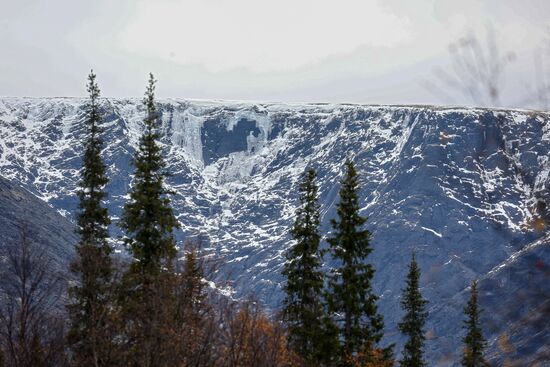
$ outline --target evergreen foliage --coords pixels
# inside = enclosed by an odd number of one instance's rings
[[[425,339],[424,332],[424,326],[428,314],[426,308],[427,301],[422,297],[419,287],[420,270],[417,264],[414,253],[409,267],[409,272],[407,276],[406,287],[403,291],[403,295],[401,304],[406,313],[401,323],[398,325],[401,332],[408,336],[407,342],[405,343],[400,364],[403,367],[423,367],[427,365],[424,359],[424,343]]]
[[[132,161],[135,167],[133,186],[129,194],[131,199],[124,207],[121,223],[121,227],[126,231],[127,235],[125,241],[134,258],[132,265],[132,271],[142,275],[158,273],[165,266],[169,266],[176,253],[175,243],[172,231],[177,228],[178,224],[170,206],[169,193],[164,186],[164,180],[167,175],[164,171],[165,163],[161,154],[161,149],[157,142],[159,137],[156,127],[159,115],[156,110],[154,99],[155,80],[151,73],[143,102],[146,109],[146,116],[144,120],[145,130],[139,142],[139,146]]]
[[[473,281],[471,285],[471,296],[464,310],[467,320],[464,321],[464,329],[466,329],[467,333],[463,340],[464,344],[464,348],[462,361],[462,365],[466,367],[484,367],[489,366],[483,355],[484,350],[486,347],[487,343],[483,336],[479,320],[481,311],[478,307],[478,298],[477,281]]]
[[[126,233],[125,243],[133,257],[133,261],[123,276],[119,298],[120,302],[122,321],[125,326],[126,360],[130,361],[130,365],[149,366],[167,366],[171,362],[167,356],[173,352],[170,348],[170,335],[167,331],[171,329],[173,325],[176,298],[173,285],[174,281],[173,262],[176,252],[173,230],[179,226],[170,206],[169,191],[164,188],[165,164],[157,140],[160,136],[156,133],[158,117],[154,101],[155,79],[151,73],[143,102],[146,110],[146,116],[144,120],[145,129],[133,160],[135,168],[134,182],[129,194],[130,200],[124,207],[120,226]]]
[[[108,243],[108,228],[110,221],[107,210],[101,202],[108,196],[104,190],[107,183],[106,168],[101,157],[102,143],[101,115],[99,101],[100,91],[96,82],[96,76],[93,71],[89,73],[87,89],[90,98],[86,106],[86,124],[87,130],[79,194],[80,199],[77,232],[81,237],[76,249],[77,258],[70,266],[80,283],[70,289],[71,302],[68,307],[70,322],[70,329],[68,333],[68,340],[72,350],[73,366],[107,366],[112,364],[111,355],[112,351],[111,332],[109,323],[112,288],[113,265],[111,258],[111,247]]]
[[[304,360],[312,364],[321,362],[330,359],[330,355],[336,342],[335,338],[331,338],[331,334],[326,327],[329,322],[322,302],[324,278],[321,268],[321,259],[319,248],[321,237],[318,230],[320,218],[319,207],[317,201],[318,189],[315,183],[316,173],[312,168],[305,172],[299,187],[300,195],[300,206],[296,212],[296,218],[291,231],[295,242],[286,254],[286,261],[283,272],[287,280],[284,290],[286,294],[283,304],[283,318],[287,326],[289,334],[289,346]]]
[[[348,159],[345,164],[346,174],[342,182],[339,194],[340,200],[337,206],[338,219],[332,220],[333,234],[328,240],[330,255],[340,265],[331,271],[329,280],[327,297],[329,309],[333,315],[341,315],[337,322],[340,327],[340,337],[343,343],[342,348],[343,359],[358,353],[366,345],[375,348],[377,343],[382,339],[384,325],[382,316],[378,312],[376,302],[378,298],[373,292],[371,283],[374,275],[374,267],[366,262],[367,258],[372,251],[370,244],[371,233],[363,227],[367,219],[359,214],[358,187],[358,176],[353,162]],[[391,347],[385,349],[385,353],[390,359]]]

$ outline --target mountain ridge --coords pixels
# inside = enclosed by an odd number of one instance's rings
[[[156,103],[171,103],[169,102],[181,103],[185,102],[197,104],[207,104],[228,106],[229,105],[265,105],[295,107],[304,106],[357,107],[418,108],[424,108],[434,110],[458,110],[465,111],[510,112],[512,111],[524,113],[548,114],[549,111],[532,108],[509,107],[495,106],[475,106],[436,104],[417,104],[413,103],[397,104],[363,103],[341,102],[323,102],[291,101],[232,99],[206,99],[194,98],[172,97],[161,97],[156,99]],[[70,96],[0,96],[0,100],[61,100],[85,102],[88,97]],[[125,101],[137,104],[142,103],[142,98],[134,96],[118,97],[107,96],[98,98],[101,101]]]

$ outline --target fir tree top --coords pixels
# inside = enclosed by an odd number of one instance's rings
[[[423,355],[424,339],[425,341],[424,330],[424,325],[428,314],[425,308],[427,301],[421,296],[419,283],[420,271],[417,263],[415,254],[413,253],[406,282],[406,287],[403,291],[403,296],[401,304],[406,313],[402,321],[398,326],[401,332],[409,337],[404,347],[402,359],[399,364],[403,367],[421,367],[426,366]]]
[[[87,90],[89,94],[89,100],[85,107],[86,115],[85,121],[87,128],[87,135],[85,143],[85,149],[81,174],[81,179],[79,183],[80,189],[78,193],[80,201],[79,206],[80,212],[78,216],[78,226],[77,231],[81,239],[81,243],[87,243],[107,247],[106,239],[108,235],[107,230],[110,220],[108,216],[107,209],[102,206],[102,201],[107,195],[103,189],[108,181],[106,174],[106,168],[101,158],[101,152],[103,145],[100,135],[102,131],[99,125],[101,122],[101,116],[99,108],[99,99],[100,91],[96,81],[96,76],[92,70],[88,77]]]
[[[339,266],[333,269],[328,284],[329,288],[327,294],[329,309],[334,315],[341,315],[342,319],[337,321],[342,325],[341,334],[344,343],[343,348],[344,357],[350,357],[366,346],[373,348],[382,338],[384,325],[382,316],[378,313],[376,302],[378,298],[372,291],[372,279],[374,275],[374,267],[366,261],[368,256],[372,251],[370,244],[371,233],[363,227],[368,219],[360,215],[360,210],[358,194],[359,185],[357,172],[351,159],[345,161],[346,173],[342,181],[339,194],[340,200],[337,206],[337,219],[332,220],[333,234],[328,240],[330,247],[329,249],[333,259],[338,261]],[[385,349],[384,354],[389,357],[391,353],[390,347]]]
[[[367,217],[360,216],[360,212],[358,193],[358,176],[353,160],[347,159],[345,163],[346,173],[341,183],[339,194],[340,201],[337,205],[337,219],[332,219],[331,222],[336,234],[328,240],[334,250],[336,257],[340,258],[344,261],[350,261],[368,256],[372,251],[370,244],[371,232],[365,228],[360,228],[366,223]]]
[[[286,294],[283,304],[283,317],[289,330],[289,344],[296,353],[310,363],[318,362],[326,357],[329,334],[324,332],[322,322],[327,319],[322,303],[323,275],[320,270],[321,262],[319,247],[321,237],[318,231],[319,221],[319,206],[317,202],[317,195],[318,189],[315,183],[316,173],[314,169],[308,169],[304,174],[299,186],[300,204],[296,211],[296,218],[291,231],[295,242],[286,253],[286,261],[283,272],[287,279],[284,289]]]
[[[158,120],[154,99],[155,79],[151,73],[143,102],[146,109],[146,115],[144,119],[145,130],[140,139],[138,148],[134,156],[133,162],[135,169],[134,183],[130,193],[130,201],[125,205],[120,226],[127,231],[128,235],[125,241],[136,260],[133,265],[147,272],[154,272],[167,265],[172,261],[176,253],[173,230],[179,226],[170,206],[170,199],[166,196],[170,193],[164,186],[164,179],[167,174],[163,171],[165,164],[160,147],[157,142],[159,136],[156,131],[156,124]]]
[[[462,361],[462,365],[466,367],[484,367],[489,365],[484,358],[483,353],[487,345],[487,343],[483,336],[480,324],[480,314],[482,311],[478,306],[478,299],[477,280],[474,280],[471,285],[471,295],[464,312],[467,318],[464,322],[464,328],[467,332],[463,340],[464,344],[464,352]]]
[[[316,259],[316,264],[319,265],[320,261],[317,253],[321,237],[318,232],[319,220],[320,222],[319,206],[317,201],[318,189],[315,183],[316,173],[314,169],[308,169],[304,174],[303,179],[299,185],[300,197],[300,205],[296,211],[296,218],[293,226],[291,232],[294,238],[297,242],[296,246],[293,246],[287,257],[289,261],[293,261],[304,252]]]

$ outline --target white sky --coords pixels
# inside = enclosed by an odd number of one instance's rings
[[[158,78],[158,94],[162,97],[240,99],[274,101],[349,102],[407,104],[411,103],[472,104],[463,96],[435,92],[426,87],[426,81],[434,80],[434,68],[449,68],[448,45],[470,32],[485,40],[488,25],[495,30],[500,51],[515,51],[516,59],[508,66],[501,105],[527,107],[533,105],[531,99],[538,73],[534,71],[534,55],[543,53],[546,42],[550,46],[550,0],[275,0],[43,0],[0,0],[0,96],[84,96],[87,72],[94,67],[104,96],[142,96],[149,70]]]

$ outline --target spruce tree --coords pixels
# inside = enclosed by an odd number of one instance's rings
[[[173,320],[172,316],[174,300],[172,263],[176,253],[175,242],[172,231],[179,226],[170,206],[169,192],[164,185],[166,175],[164,162],[158,140],[157,126],[158,118],[154,100],[155,80],[151,73],[143,102],[146,112],[144,122],[145,128],[132,162],[135,167],[133,185],[129,194],[129,200],[124,207],[120,226],[126,232],[125,243],[133,257],[133,261],[123,276],[120,298],[123,322],[126,326],[125,339],[127,343],[129,365],[152,366],[162,366],[167,364],[166,356],[169,336],[167,332]]]
[[[172,231],[179,226],[170,206],[169,192],[164,186],[164,180],[167,175],[165,171],[165,164],[158,142],[159,136],[157,132],[158,114],[155,107],[154,94],[156,81],[151,73],[143,102],[146,109],[146,116],[144,120],[145,130],[140,139],[138,149],[134,155],[133,164],[135,168],[133,185],[129,194],[130,200],[124,207],[121,223],[121,227],[126,231],[127,235],[125,242],[133,256],[132,272],[145,277],[155,275],[165,266],[169,266],[176,253],[175,242]]]
[[[327,301],[331,314],[341,316],[336,321],[340,328],[340,338],[343,342],[342,349],[342,361],[367,348],[377,349],[376,345],[382,338],[384,325],[382,316],[378,312],[376,302],[378,298],[373,292],[371,283],[374,275],[374,267],[366,261],[372,250],[370,243],[371,232],[364,228],[367,218],[360,215],[359,211],[358,188],[358,176],[353,162],[349,159],[345,161],[346,173],[341,185],[339,194],[340,198],[337,208],[338,219],[332,220],[333,234],[328,240],[330,254],[338,265],[331,272],[328,283]],[[384,350],[387,357],[391,358],[391,347]]]
[[[403,296],[401,304],[406,313],[401,323],[398,325],[401,332],[408,336],[407,342],[405,343],[400,364],[403,367],[423,367],[427,365],[424,359],[423,353],[425,337],[424,334],[424,327],[427,316],[426,306],[427,302],[422,296],[419,289],[420,270],[417,264],[414,253],[409,267],[409,272],[407,276],[406,287],[403,291]]]
[[[87,89],[90,98],[85,108],[86,138],[84,142],[84,153],[79,194],[80,199],[77,232],[80,236],[80,240],[76,247],[76,259],[71,265],[71,270],[78,280],[78,284],[69,289],[71,299],[68,309],[70,320],[70,328],[68,334],[68,341],[72,351],[73,366],[107,366],[112,364],[112,347],[109,317],[110,313],[113,269],[111,257],[111,247],[108,243],[108,228],[110,221],[107,210],[101,202],[108,196],[104,190],[107,183],[106,168],[101,157],[103,143],[101,137],[102,130],[100,125],[102,121],[99,102],[100,91],[96,82],[96,76],[93,71],[89,73]]]
[[[464,344],[464,348],[462,361],[462,365],[466,367],[485,367],[489,365],[484,358],[483,353],[487,343],[483,336],[479,320],[481,311],[478,307],[478,299],[477,282],[475,279],[471,285],[471,295],[467,305],[464,310],[467,320],[464,321],[464,329],[466,329],[467,333],[463,340]]]
[[[311,364],[319,363],[329,358],[330,346],[330,333],[327,333],[324,326],[328,322],[322,301],[324,278],[321,268],[321,259],[319,248],[321,237],[318,230],[320,220],[319,207],[317,201],[318,189],[315,183],[316,173],[312,168],[305,172],[299,187],[300,195],[300,205],[296,212],[296,218],[291,233],[295,241],[286,254],[286,261],[283,272],[287,280],[284,289],[286,294],[283,304],[283,317],[289,332],[289,345],[295,352],[307,362]]]

